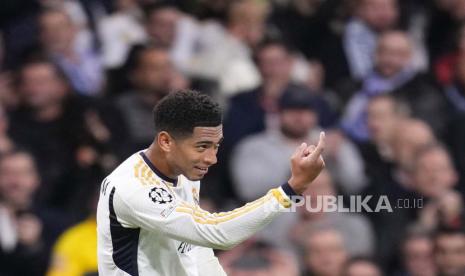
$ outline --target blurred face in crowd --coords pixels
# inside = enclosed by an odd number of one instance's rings
[[[73,45],[76,32],[76,30],[71,20],[68,15],[64,12],[58,11],[49,11],[40,15],[39,19],[40,33],[40,40],[43,46],[49,51],[53,53],[57,52],[61,53],[72,50]]]
[[[262,49],[258,52],[257,57],[258,66],[264,82],[271,81],[277,81],[288,82],[290,78],[291,72],[292,63],[292,59],[290,55],[285,48],[280,45],[276,44],[277,45],[270,45]]]
[[[133,84],[139,89],[145,92],[160,94],[168,93],[169,87],[171,83],[173,74],[173,70],[168,51],[161,49],[148,49],[140,53],[137,62],[138,63],[132,75]]]
[[[228,14],[229,20],[228,24],[229,26],[229,30],[240,37],[246,44],[253,48],[262,40],[265,30],[265,23],[268,12],[268,6],[263,2],[251,0],[243,0],[241,1],[232,1]]]
[[[370,262],[361,260],[352,263],[346,267],[346,270],[344,276],[382,276],[382,274],[379,268],[374,264]]]
[[[398,9],[397,4],[395,0],[359,0],[359,4],[357,10],[357,15],[370,27],[376,31],[380,32],[390,28],[394,26],[397,22],[398,16]]]
[[[416,152],[421,148],[435,142],[435,138],[431,129],[427,124],[419,120],[413,119],[406,119],[404,120],[398,121],[392,146],[396,162],[405,169],[409,170],[413,168],[414,164],[414,157]]]
[[[60,78],[56,69],[51,63],[35,63],[27,66],[20,71],[20,82],[19,87],[23,101],[30,107],[38,109],[58,104],[62,101],[67,92],[67,86],[64,80]]]
[[[436,275],[433,257],[433,243],[429,238],[425,237],[416,237],[407,240],[403,245],[404,265],[409,275],[414,276],[432,276]]]
[[[439,235],[436,239],[435,247],[435,257],[439,275],[444,276],[460,276],[465,275],[465,233],[455,233],[453,234],[443,234]]]
[[[396,103],[394,99],[389,97],[376,97],[371,100],[370,101],[367,108],[367,125],[373,141],[377,144],[385,144],[390,142],[395,133],[396,125],[400,115],[396,111]]]
[[[285,136],[291,139],[305,139],[309,134],[310,130],[316,126],[317,122],[317,114],[313,110],[300,108],[298,109],[284,109],[280,111],[280,115],[281,131]]]
[[[378,43],[375,55],[375,65],[378,72],[383,76],[388,78],[393,76],[409,66],[411,62],[412,52],[412,47],[411,42],[405,33],[397,31],[393,32],[388,32],[384,34],[378,39]]]
[[[435,147],[424,152],[417,158],[413,178],[417,192],[427,197],[439,198],[443,193],[455,185],[458,177],[456,173],[451,160],[447,152],[442,147]]]
[[[13,205],[15,207],[27,207],[31,200],[34,192],[37,188],[39,183],[39,179],[34,162],[30,155],[23,153],[13,153],[15,154],[5,156],[0,162],[0,195],[3,201]]]
[[[177,24],[181,15],[177,9],[173,7],[165,7],[160,9],[159,9],[152,12],[147,19],[146,28],[148,34],[151,39],[165,47],[170,47],[173,45],[176,35]]]
[[[320,276],[339,276],[347,259],[347,254],[344,245],[343,239],[340,233],[335,230],[326,230],[324,231],[319,231],[311,234],[305,242],[305,247],[306,251],[305,258],[305,265],[308,270],[311,271],[311,275]]]

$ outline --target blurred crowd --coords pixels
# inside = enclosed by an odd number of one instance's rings
[[[21,275],[97,275],[95,207],[101,179],[133,152],[146,148],[154,138],[152,107],[172,90],[192,89],[212,96],[224,109],[224,140],[218,152],[220,163],[212,167],[202,185],[201,206],[211,212],[230,209],[260,197],[270,189],[287,181],[290,175],[289,156],[301,142],[314,143],[322,129],[326,131],[325,169],[305,193],[310,199],[324,196],[388,198],[390,203],[408,202],[390,212],[334,212],[312,211],[302,207],[295,212],[283,215],[255,236],[228,252],[217,252],[228,275],[384,276],[464,276],[465,269],[465,0],[29,0],[1,0],[0,9],[0,264],[0,276]]]

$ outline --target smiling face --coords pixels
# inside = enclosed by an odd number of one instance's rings
[[[181,138],[170,138],[172,139],[169,152],[167,154],[167,159],[175,175],[182,174],[192,181],[197,181],[203,178],[208,171],[209,167],[217,163],[217,154],[219,146],[223,138],[223,134],[222,125],[214,127],[195,127],[193,130],[192,135]]]

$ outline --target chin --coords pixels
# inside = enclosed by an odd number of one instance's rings
[[[198,181],[203,179],[204,177],[204,175],[186,175],[188,174],[184,175],[188,180],[193,181]]]

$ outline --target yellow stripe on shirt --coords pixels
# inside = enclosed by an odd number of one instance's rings
[[[198,208],[187,207],[187,205],[180,206],[176,208],[177,213],[178,212],[186,213],[191,215],[196,222],[202,224],[218,224],[224,222],[229,221],[242,215],[249,213],[265,204],[268,201],[273,198],[273,195],[270,193],[265,196],[253,202],[242,207],[232,211],[219,214],[212,214],[208,213],[210,216],[205,215],[204,213],[200,212]]]

